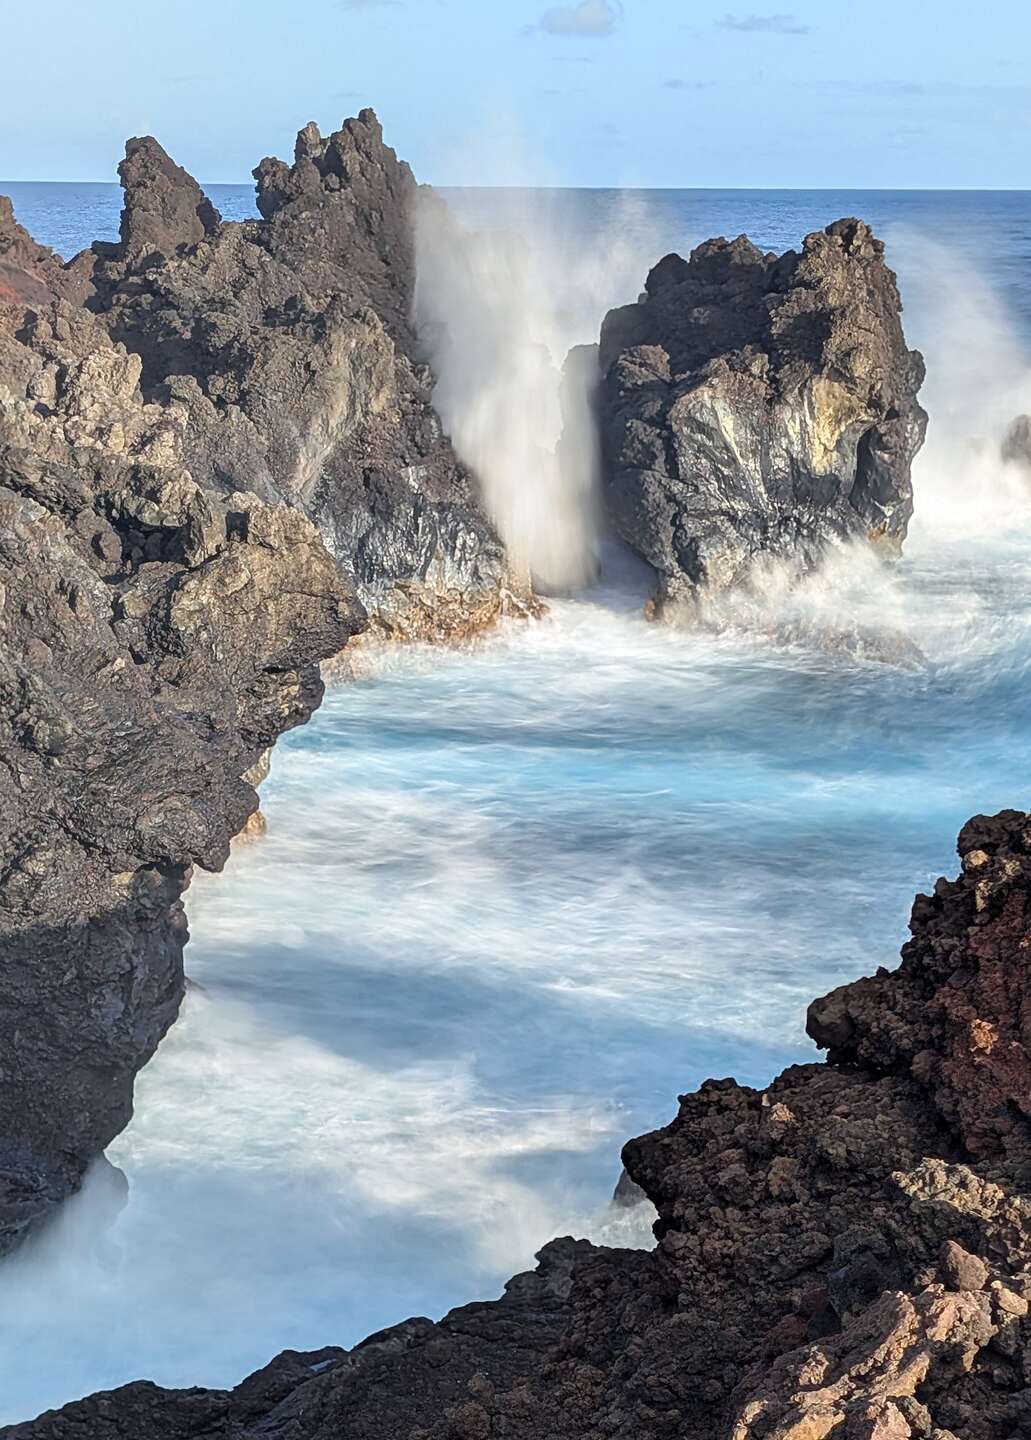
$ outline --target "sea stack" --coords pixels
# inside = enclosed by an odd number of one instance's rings
[[[744,237],[707,241],[686,260],[670,254],[652,269],[638,303],[610,312],[603,325],[600,358],[603,380],[600,401],[606,507],[616,531],[658,574],[655,611],[668,619],[692,619],[704,598],[747,582],[757,566],[779,561],[798,574],[814,567],[832,543],[862,539],[888,557],[899,555],[913,507],[910,467],[924,437],[926,417],[916,398],[924,375],[923,359],[904,344],[896,279],[885,263],[883,246],[864,222],[848,218],[806,238],[801,251],[766,255]]]

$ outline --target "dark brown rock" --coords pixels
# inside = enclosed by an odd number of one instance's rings
[[[46,303],[53,296],[52,281],[61,264],[50,250],[38,245],[16,219],[11,201],[7,196],[0,196],[0,303],[26,304],[33,303]]]
[[[884,262],[883,247],[861,220],[844,220],[806,238],[801,253],[764,254],[746,239],[707,241],[689,259],[669,255],[651,271],[641,301],[608,314],[601,336],[601,414],[606,505],[617,531],[658,573],[656,608],[670,617],[693,615],[701,598],[748,582],[757,565],[781,561],[797,574],[815,566],[833,543],[861,538],[888,556],[898,555],[912,511],[911,462],[923,439],[926,417],[915,399],[923,377],[923,361],[904,344],[895,278]]]
[[[1023,414],[1014,419],[1004,437],[1001,448],[1001,456],[1005,462],[1017,464],[1031,471],[1031,415]]]
[[[364,603],[376,630],[395,637],[444,638],[482,628],[529,599],[508,571],[504,550],[480,504],[476,485],[455,454],[430,403],[434,377],[420,359],[410,322],[414,293],[414,178],[384,141],[374,112],[364,111],[326,139],[310,124],[298,136],[293,166],[267,158],[255,170],[262,221],[221,224],[197,185],[152,141],[132,142],[120,172],[126,190],[121,243],[75,261],[89,266],[93,308],[113,337],[143,359],[142,388],[147,398],[180,406],[185,413],[184,456],[193,477],[205,487],[246,490],[298,507],[315,522]]]
[[[119,176],[126,194],[120,227],[121,252],[126,261],[134,265],[158,263],[196,245],[217,230],[221,216],[190,175],[172,161],[156,140],[148,137],[130,139],[126,144],[125,158],[119,166]]]
[[[978,817],[965,826],[959,839],[963,871],[956,881],[939,880],[932,895],[916,897],[910,924],[912,939],[904,946],[902,967],[839,989],[810,1007],[808,1031],[837,1063],[854,1063],[887,1072],[912,1075],[931,1097],[968,1152],[976,1156],[1027,1153],[1031,1136],[1031,1000],[1028,993],[1026,958],[1031,930],[1031,822],[1023,812],[1005,811],[994,817]]]
[[[194,865],[220,869],[232,838],[256,807],[255,790],[242,778],[281,732],[307,719],[322,695],[317,662],[340,649],[363,623],[363,613],[309,521],[295,510],[263,504],[254,494],[214,492],[197,486],[183,462],[184,413],[144,401],[139,389],[140,364],[79,306],[52,300],[34,307],[0,306],[0,938],[4,977],[0,1022],[0,1250],[18,1240],[78,1184],[86,1166],[124,1126],[131,1113],[133,1078],[176,1015],[183,990],[182,953],[187,934],[181,898]]]
[[[950,1289],[961,1291],[982,1291],[988,1280],[988,1269],[984,1262],[964,1249],[953,1240],[946,1240],[943,1245],[939,1255],[939,1268],[943,1279]]]

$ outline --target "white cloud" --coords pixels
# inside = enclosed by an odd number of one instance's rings
[[[803,35],[809,33],[812,27],[800,22],[795,15],[788,13],[758,14],[753,13],[745,16],[726,15],[723,19],[716,22],[718,27],[740,33],[756,33],[790,35]]]
[[[622,8],[617,0],[580,0],[581,3],[551,6],[541,17],[540,28],[549,34],[582,38],[604,38],[613,34],[622,17]]]

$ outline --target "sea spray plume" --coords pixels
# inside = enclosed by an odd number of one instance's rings
[[[946,245],[908,227],[892,228],[888,237],[905,304],[907,332],[928,358],[923,397],[931,417],[926,446],[913,467],[917,514],[911,537],[921,545],[929,538],[964,540],[974,534],[985,536],[1013,529],[1031,521],[1031,489],[1017,455],[1005,448],[1015,418],[1031,407],[1031,347],[1019,334],[1001,296],[969,262]]]
[[[598,376],[593,351],[579,348],[566,364],[567,353],[595,337],[599,317],[616,297],[635,293],[647,225],[621,227],[639,239],[614,244],[578,234],[575,214],[528,191],[511,191],[504,229],[466,229],[432,196],[421,197],[417,228],[416,326],[438,377],[433,400],[459,454],[477,474],[488,508],[515,566],[531,574],[540,588],[552,591],[573,588],[592,580],[598,565],[598,440],[592,399]]]
[[[433,400],[457,449],[479,478],[487,507],[504,540],[515,569],[532,575],[541,588],[552,590],[578,586],[591,578],[594,565],[592,474],[578,476],[575,484],[566,485],[555,449],[561,432],[560,381],[561,352],[557,352],[554,316],[535,270],[534,257],[522,238],[508,233],[476,233],[465,229],[435,203],[422,202],[418,223],[416,320],[439,378]]]

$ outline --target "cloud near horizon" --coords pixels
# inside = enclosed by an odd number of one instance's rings
[[[736,16],[729,13],[715,23],[719,28],[739,33],[794,35],[804,35],[811,32],[811,27],[799,21],[794,14],[779,12],[770,14],[759,14],[753,13],[743,16]]]
[[[546,33],[559,36],[582,38],[605,38],[613,34],[622,17],[622,6],[618,0],[580,0],[579,4],[554,5],[543,13],[538,27]]]

